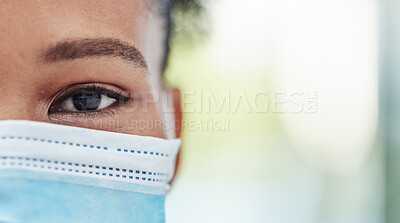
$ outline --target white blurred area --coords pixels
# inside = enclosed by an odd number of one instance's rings
[[[179,174],[167,198],[167,223],[226,222],[316,223],[381,223],[382,194],[379,179],[379,153],[372,159],[378,116],[378,51],[377,2],[373,0],[290,0],[284,1],[262,0],[217,0],[210,3],[213,26],[212,36],[209,43],[201,49],[203,57],[202,66],[218,67],[218,72],[201,76],[211,85],[213,79],[222,80],[235,80],[244,86],[255,86],[251,91],[260,90],[317,93],[317,111],[313,113],[297,113],[267,114],[280,122],[278,129],[266,119],[259,122],[253,120],[251,114],[230,114],[232,137],[221,134],[222,140],[215,143],[207,141],[207,135],[194,132],[186,133],[183,138],[184,144]],[[179,80],[190,88],[191,80],[199,77],[187,75],[186,79],[182,76]],[[185,118],[198,118],[188,114]]]
[[[285,16],[281,21],[281,35],[279,46],[279,58],[277,76],[284,89],[295,89],[301,91],[316,92],[318,96],[318,113],[309,116],[283,115],[285,126],[294,145],[310,158],[314,162],[332,171],[345,174],[357,171],[361,168],[375,139],[378,117],[378,51],[377,2],[370,0],[302,0],[285,2]]]

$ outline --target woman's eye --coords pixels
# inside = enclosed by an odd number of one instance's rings
[[[66,90],[59,93],[52,104],[51,104],[49,109],[49,113],[68,112],[88,112],[101,110],[109,107],[116,103],[122,103],[127,102],[130,98],[130,94],[127,92],[115,86],[102,84],[85,84],[81,85],[73,86]]]
[[[84,92],[78,93],[68,98],[62,102],[60,108],[61,110],[66,112],[75,111],[93,111],[102,109],[107,107],[115,103],[117,100],[113,98],[108,97],[107,95],[96,92],[92,92],[88,91],[89,92]]]

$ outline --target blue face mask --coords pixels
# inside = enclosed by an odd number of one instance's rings
[[[174,171],[175,161],[180,144],[178,139],[172,140],[107,132],[67,126],[27,121],[0,121],[0,222],[67,222],[71,223],[86,222],[165,222],[164,203],[166,189]]]

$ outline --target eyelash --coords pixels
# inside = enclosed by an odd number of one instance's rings
[[[82,84],[70,86],[62,90],[53,97],[54,98],[49,107],[48,112],[49,114],[66,113],[71,115],[72,114],[79,116],[83,115],[88,116],[94,116],[101,115],[99,116],[109,115],[113,115],[118,108],[112,107],[113,104],[119,104],[128,102],[131,98],[130,94],[118,87],[113,85],[98,83],[93,83],[89,84]],[[116,100],[116,102],[109,106],[105,108],[99,110],[89,111],[60,111],[59,107],[64,101],[73,96],[83,92],[87,92],[90,91],[103,95],[107,96]]]

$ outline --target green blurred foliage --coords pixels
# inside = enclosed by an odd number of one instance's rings
[[[171,37],[172,47],[181,46],[183,45],[188,46],[192,46],[198,44],[199,41],[203,41],[207,35],[210,27],[206,24],[209,24],[206,7],[205,8],[206,2],[205,0],[176,0],[172,2],[172,19],[173,23]],[[180,44],[173,44],[178,43]]]

